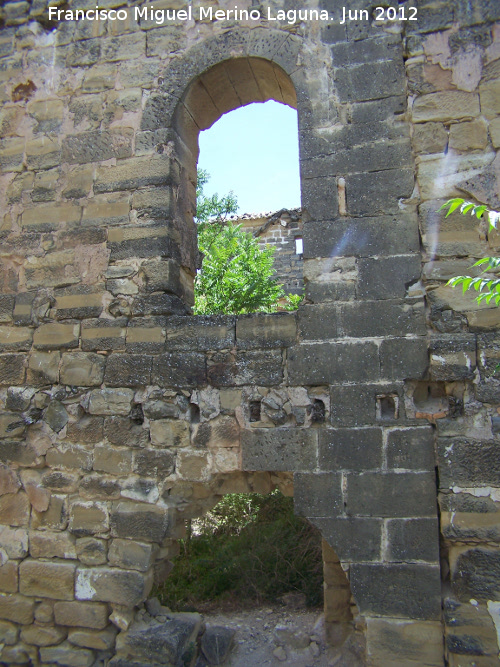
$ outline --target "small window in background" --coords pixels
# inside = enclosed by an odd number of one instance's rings
[[[301,238],[296,238],[295,241],[295,251],[297,255],[302,255],[303,253],[303,239]]]

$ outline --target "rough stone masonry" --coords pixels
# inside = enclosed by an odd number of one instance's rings
[[[495,0],[411,0],[379,9],[365,0],[351,0],[346,6],[359,17],[340,24],[340,8],[332,0],[318,0],[331,20],[244,20],[176,19],[163,24],[129,14],[121,20],[50,20],[46,0],[3,2],[0,41],[0,211],[0,662],[5,665],[131,665],[125,649],[133,641],[134,613],[147,598],[154,582],[166,579],[186,519],[200,514],[227,492],[281,489],[294,496],[296,510],[320,529],[324,538],[326,618],[331,638],[344,636],[351,624],[366,631],[366,665],[381,667],[497,665],[500,594],[500,382],[494,370],[500,356],[499,311],[444,287],[449,277],[466,271],[473,259],[499,250],[500,239],[483,224],[455,213],[445,220],[436,211],[449,196],[463,195],[499,208],[500,86],[500,4]],[[193,218],[199,133],[230,109],[271,98],[298,110],[306,302],[296,314],[197,317],[190,315],[198,256]],[[140,6],[140,2],[101,0],[107,10]],[[157,9],[183,9],[179,0],[157,1]],[[64,8],[93,8],[91,1],[67,2]],[[270,0],[273,17],[289,4]]]

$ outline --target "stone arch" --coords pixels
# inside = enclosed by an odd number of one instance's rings
[[[254,102],[263,102],[271,99],[297,109],[300,127],[310,113],[310,101],[304,85],[304,73],[298,62],[303,40],[282,31],[257,28],[253,30],[238,29],[225,33],[194,47],[172,62],[165,71],[162,83],[148,99],[142,116],[141,129],[151,134],[151,140],[157,143],[157,150],[162,153],[167,145],[172,157],[172,177],[166,188],[172,191],[168,198],[173,230],[179,246],[184,299],[191,305],[194,275],[199,263],[193,217],[196,207],[196,168],[198,156],[198,132],[210,127],[225,113]]]
[[[351,635],[360,645],[360,659],[364,652],[365,636],[365,628],[352,592],[348,576],[335,549],[331,544],[332,537],[324,527],[300,512],[300,500],[295,497],[294,482],[301,483],[300,477],[292,472],[280,471],[256,471],[244,470],[240,469],[229,472],[213,474],[202,481],[177,480],[169,490],[170,498],[180,500],[171,513],[170,518],[172,524],[170,532],[172,536],[164,543],[162,556],[158,551],[157,560],[154,564],[154,578],[157,585],[164,583],[168,586],[168,578],[173,567],[175,558],[179,553],[179,540],[185,536],[185,527],[188,520],[201,517],[227,495],[235,493],[242,494],[256,493],[266,495],[277,489],[284,495],[294,498],[295,512],[318,530],[320,536],[323,580],[323,619],[322,632],[323,640],[329,645],[341,647]],[[126,634],[123,642],[126,646],[128,641]],[[350,651],[347,643],[344,650]]]

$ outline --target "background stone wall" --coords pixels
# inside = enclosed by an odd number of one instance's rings
[[[284,286],[285,294],[289,293],[302,295],[304,291],[303,264],[302,252],[297,252],[297,241],[303,239],[301,213],[300,209],[289,210],[283,209],[272,214],[260,215],[245,215],[232,219],[232,224],[241,224],[243,229],[253,234],[264,247],[268,245],[275,248],[274,261],[275,279]]]
[[[129,628],[134,608],[147,598],[154,579],[166,577],[185,519],[200,513],[226,492],[281,488],[294,495],[297,511],[317,525],[331,548],[324,565],[338,557],[348,572],[351,591],[366,629],[368,665],[498,664],[495,623],[498,619],[498,451],[497,309],[481,307],[443,286],[446,279],[498,244],[496,235],[456,214],[445,220],[435,212],[444,198],[463,192],[498,207],[499,9],[496,2],[424,2],[417,2],[418,22],[276,25],[195,22],[158,27],[155,23],[47,24],[44,2],[5,3],[0,48],[1,149],[0,444],[0,661],[7,664],[90,665],[113,655],[117,633]],[[189,316],[193,277],[198,261],[193,223],[198,132],[231,107],[270,98],[298,107],[307,303],[297,313],[204,318]],[[345,178],[345,202],[337,179]]]

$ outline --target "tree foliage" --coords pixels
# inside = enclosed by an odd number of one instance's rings
[[[216,193],[208,198],[202,190],[208,179],[208,175],[204,170],[198,173],[197,204],[198,246],[204,256],[201,270],[198,274],[195,283],[195,314],[239,314],[258,311],[271,312],[277,309],[278,301],[285,296],[283,287],[275,281],[273,264],[274,248],[268,247],[262,248],[257,240],[249,233],[243,231],[240,226],[228,224],[228,217],[237,211],[237,201],[233,193],[220,197]]]
[[[485,257],[480,259],[471,266],[476,267],[481,267],[481,274],[475,277],[467,276],[456,276],[450,279],[447,284],[453,287],[461,286],[464,293],[468,290],[474,289],[479,294],[475,297],[478,303],[484,302],[488,304],[493,301],[498,306],[500,303],[500,279],[496,275],[500,267],[500,257]],[[489,209],[484,205],[478,205],[460,198],[455,198],[447,201],[439,210],[447,209],[446,218],[457,209],[464,215],[470,214],[480,220],[485,214],[488,216],[490,229],[496,229],[500,218],[500,214]]]

